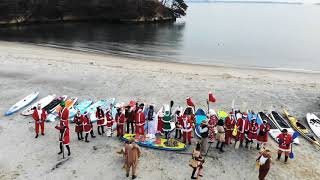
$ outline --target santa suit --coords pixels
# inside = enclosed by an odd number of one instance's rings
[[[60,142],[61,140],[64,145],[69,145],[70,141],[69,126],[69,109],[67,108],[65,108],[61,110],[59,114],[60,120],[60,126],[56,126],[56,129],[60,130],[62,137],[61,135]]]
[[[258,124],[257,123],[252,121],[249,126],[248,136],[248,140],[250,141],[258,139],[257,138],[257,132],[259,128]]]
[[[290,146],[292,142],[292,136],[290,134],[286,134],[282,133],[277,136],[277,137],[279,144],[279,150],[285,152],[289,152],[290,150]]]
[[[74,123],[76,124],[75,127],[75,132],[78,133],[82,132],[83,130],[83,124],[84,116],[80,114],[81,115],[76,115],[74,118]]]
[[[216,115],[211,115],[208,122],[209,134],[209,142],[212,143],[214,142],[215,136],[214,137],[215,131],[215,127],[217,123],[218,120]]]
[[[108,137],[112,135],[112,131],[113,121],[114,121],[112,116],[110,112],[111,111],[107,111],[106,114],[106,120],[107,134]]]
[[[121,138],[124,134],[124,128],[125,118],[125,114],[123,113],[117,113],[115,119],[116,117],[117,127],[117,136],[121,136]]]
[[[261,124],[259,127],[259,132],[257,136],[257,140],[261,143],[266,143],[268,140],[268,133],[270,130],[270,125],[268,124],[264,125],[266,124]]]
[[[136,119],[135,117],[136,123],[136,135],[144,135],[144,131],[145,117],[144,113],[140,110],[140,111],[136,113]]]
[[[97,125],[98,127],[103,125],[104,123],[104,114],[103,110],[100,109],[96,111]]]
[[[225,120],[225,126],[226,130],[225,135],[225,143],[227,144],[231,144],[232,133],[234,129],[234,127],[236,123],[236,122],[233,115],[228,116]]]
[[[35,121],[35,131],[38,136],[39,130],[39,126],[41,126],[41,133],[44,134],[44,122],[46,118],[47,114],[46,116],[46,112],[43,108],[42,110],[35,109],[33,113],[33,118]]]
[[[86,116],[84,116],[83,121],[83,129],[84,133],[90,133],[92,130],[92,124],[90,118]]]
[[[240,118],[239,118],[237,122],[238,132],[236,133],[238,133],[236,137],[237,140],[243,141],[245,136],[245,133],[248,131],[249,127],[249,122],[247,118],[246,119]]]
[[[183,137],[183,141],[185,144],[187,139],[190,145],[191,143],[192,127],[192,121],[189,117],[183,116],[185,117],[181,118],[180,123],[182,126]]]
[[[159,133],[163,133],[163,115],[159,115],[158,118],[157,132]]]

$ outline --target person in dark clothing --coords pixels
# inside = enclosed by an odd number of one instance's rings
[[[217,139],[218,143],[217,141],[216,149],[220,149],[220,152],[224,152],[223,148],[225,143],[225,135],[224,122],[221,118],[219,121],[218,119],[217,128],[217,136],[216,134]],[[219,148],[219,146],[221,142],[221,146]]]
[[[257,164],[259,168],[259,177],[258,175],[259,180],[265,180],[265,178],[267,175],[270,169],[271,164],[271,160],[270,151],[268,150],[264,150],[261,154],[256,160]]]
[[[130,108],[132,107],[131,106],[127,106],[125,109],[125,116],[127,124],[127,126],[126,130],[127,134],[129,134],[130,128],[131,125],[131,134],[135,133],[134,132],[134,126],[133,122],[134,124],[135,114],[135,110]]]

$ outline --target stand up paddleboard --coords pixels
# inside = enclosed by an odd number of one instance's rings
[[[309,126],[314,133],[319,139],[320,137],[320,120],[315,114],[311,113],[307,113],[306,118]]]
[[[57,107],[61,102],[66,100],[67,99],[67,95],[63,95],[63,96],[56,97],[56,98],[43,108],[48,114],[53,113]]]
[[[34,92],[32,93],[21,100],[15,104],[11,107],[10,108],[6,113],[5,111],[5,116],[7,116],[11,115],[16,112],[33,102],[38,96],[39,94],[39,92]]]
[[[196,111],[195,116],[196,121],[195,124],[195,134],[200,138],[201,138],[201,134],[200,130],[201,130],[200,126],[203,121],[206,120],[207,120],[207,118],[206,114],[203,109],[200,108]]]
[[[38,104],[41,104],[41,109],[50,103],[56,96],[57,95],[48,95],[37,102],[33,104],[24,110],[21,114],[25,116],[32,115],[35,107],[37,107]]]
[[[93,102],[92,100],[84,100],[82,101],[75,106],[70,109],[69,118],[70,122],[73,122],[73,119],[79,109],[80,111],[80,113],[83,114],[84,114],[84,113]]]

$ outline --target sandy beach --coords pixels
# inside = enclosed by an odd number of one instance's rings
[[[34,138],[34,124],[31,117],[24,117],[17,113],[8,117],[4,117],[4,112],[12,105],[33,91],[40,91],[40,98],[49,94],[66,95],[73,97],[79,97],[80,101],[85,98],[96,100],[114,97],[120,102],[128,102],[132,99],[138,100],[148,103],[155,103],[158,107],[174,99],[176,105],[184,106],[186,97],[191,96],[197,107],[206,108],[206,100],[208,91],[212,91],[218,100],[213,108],[229,111],[234,98],[237,105],[245,107],[256,111],[269,110],[271,106],[280,111],[282,106],[287,108],[305,124],[305,113],[313,112],[320,116],[319,104],[320,98],[320,74],[316,73],[282,71],[257,69],[244,69],[216,66],[189,65],[185,64],[128,59],[106,55],[74,51],[16,43],[0,42],[0,140],[1,144],[0,153],[0,179],[126,179],[121,156],[115,152],[122,148],[123,142],[115,138],[108,138],[99,136],[88,143],[78,141],[72,123],[71,128],[71,157],[64,161],[56,154],[59,150],[58,143],[58,133],[54,127],[57,123],[46,123],[46,135]],[[203,180],[217,179],[252,180],[257,179],[258,172],[255,168],[255,160],[258,155],[258,151],[254,149],[249,151],[245,149],[236,150],[232,147],[226,147],[226,153],[220,153],[213,147],[209,152],[210,157],[206,159]],[[190,179],[191,169],[188,165],[191,156],[142,148],[142,155],[139,166],[138,179],[153,180],[171,179],[176,180]],[[300,145],[294,146],[295,158],[287,164],[277,161],[273,162],[268,178],[278,180],[319,179],[320,175],[319,152],[314,146],[300,137]],[[277,144],[269,137],[268,148],[272,150],[272,156],[275,160]],[[186,150],[191,153],[197,139],[193,139],[193,145]]]

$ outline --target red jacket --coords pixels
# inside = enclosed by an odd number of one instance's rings
[[[33,115],[32,115],[34,120],[37,121],[41,120],[43,123],[46,119],[47,115],[45,110],[43,109],[42,108],[41,119],[39,118],[38,111],[36,108],[33,113]]]
[[[214,128],[216,125],[218,121],[218,119],[216,115],[211,115],[213,116],[210,116],[208,123],[208,127],[210,128]]]
[[[108,112],[106,113],[106,117],[107,123],[106,121],[106,126],[110,128],[113,126],[113,118],[110,112]]]
[[[238,126],[239,133],[244,133],[249,130],[249,123],[248,119],[245,119],[239,118],[237,122],[237,126]]]
[[[234,128],[234,126],[236,122],[234,118],[230,118],[230,116],[228,116],[225,120],[225,124],[226,130],[233,130]]]
[[[120,125],[124,125],[125,121],[125,114],[121,113],[120,115],[118,114],[117,113],[115,119],[116,117],[116,120],[117,124]]]
[[[66,108],[65,108],[59,113],[60,121],[60,126],[56,126],[55,128],[60,131],[63,130],[64,130],[63,134],[65,135],[62,138],[61,142],[62,140],[63,144],[68,145],[70,142],[70,136],[69,131],[70,133],[69,126],[69,110]]]
[[[292,142],[292,136],[289,134],[284,134],[282,133],[277,136],[279,144],[279,148],[288,150],[289,148],[290,150],[290,145]]]
[[[187,119],[181,118],[179,123],[182,125],[182,131],[185,132],[191,132],[192,130],[192,120],[188,117],[185,118]]]
[[[136,119],[135,123],[136,121],[136,126],[143,126],[145,123],[145,116],[143,112],[141,111],[142,112],[137,112],[136,114],[135,121]]]

